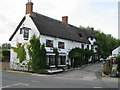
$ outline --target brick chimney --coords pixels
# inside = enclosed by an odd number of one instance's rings
[[[33,3],[30,1],[32,0],[28,0],[27,4],[26,5],[26,14],[31,14],[33,11]]]
[[[66,24],[68,24],[68,16],[63,16],[62,18],[62,22]]]

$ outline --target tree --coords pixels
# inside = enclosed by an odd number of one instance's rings
[[[110,55],[111,55],[113,50],[117,47],[119,46],[117,45],[120,45],[119,41],[120,42],[118,39],[117,39],[113,37],[109,34],[104,34],[103,32],[95,30],[94,33],[95,33],[97,37],[97,42],[96,40],[97,47],[98,45],[97,51],[100,57],[105,58],[106,58]]]
[[[41,45],[40,49],[40,53],[41,59],[40,57],[41,61],[40,65],[41,69],[46,69],[46,51],[44,43],[43,45]]]
[[[84,64],[86,64],[90,61],[88,61],[91,55],[92,57],[94,53],[93,50],[85,49],[84,52],[85,57]]]
[[[3,44],[2,45],[2,49],[10,49],[11,48],[11,44],[9,43],[5,43]]]
[[[46,67],[46,51],[44,45],[42,45],[40,44],[40,40],[38,36],[37,38],[34,34],[33,36],[30,40],[30,45],[29,43],[28,48],[29,56],[31,61],[31,65],[32,69],[36,72],[38,71],[38,73],[41,69],[45,69]]]

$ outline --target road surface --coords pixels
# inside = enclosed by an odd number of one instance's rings
[[[81,69],[71,71],[58,74],[50,75],[31,74],[29,75],[24,74],[12,73],[3,72],[2,75],[2,87],[5,88],[118,88],[118,79],[116,78],[104,77],[102,78],[99,72],[100,70],[101,64],[93,64],[89,65]]]

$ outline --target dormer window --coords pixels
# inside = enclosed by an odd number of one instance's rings
[[[79,33],[80,38],[82,39],[83,38],[81,33],[80,35]]]
[[[93,37],[91,37],[91,40],[93,40]]]

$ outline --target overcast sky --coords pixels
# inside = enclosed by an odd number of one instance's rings
[[[34,4],[34,9],[33,11],[50,17],[61,21],[61,17],[64,16],[68,16],[68,23],[78,27],[81,25],[81,26],[88,27],[86,26],[94,27],[94,29],[103,31],[104,33],[109,34],[113,34],[111,35],[117,38],[118,36],[118,0],[32,0],[32,1]],[[0,0],[0,43],[3,43],[8,42],[8,41],[10,37],[13,33],[18,25],[25,14],[25,4],[26,4],[28,0]]]

